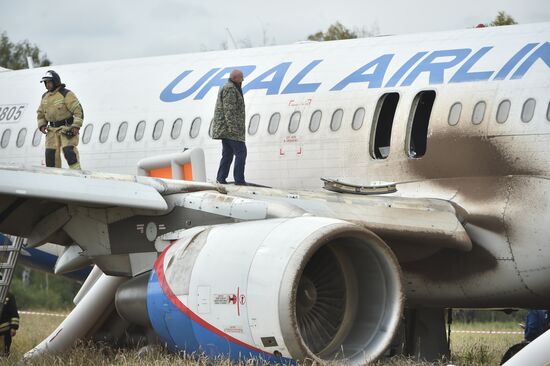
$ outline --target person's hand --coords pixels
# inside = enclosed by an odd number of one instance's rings
[[[12,329],[14,328],[10,329],[10,332],[12,337],[16,336],[17,331],[15,330],[17,329]]]
[[[71,133],[75,136],[77,136],[79,133],[79,128],[77,127],[72,127],[71,129]]]
[[[43,134],[47,134],[47,126],[42,126],[41,125],[40,130]]]

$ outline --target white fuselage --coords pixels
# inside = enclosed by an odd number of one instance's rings
[[[220,152],[220,143],[209,138],[208,129],[213,113],[219,82],[224,83],[232,67],[239,67],[246,72],[244,83],[247,123],[254,114],[260,114],[259,129],[253,136],[247,134],[248,156],[246,174],[250,181],[278,187],[317,188],[321,177],[331,177],[361,181],[380,180],[397,181],[485,175],[506,175],[527,169],[542,175],[548,173],[547,157],[536,153],[545,148],[550,131],[547,91],[550,84],[548,73],[548,23],[497,31],[493,29],[477,29],[435,34],[378,38],[274,47],[55,67],[68,87],[76,93],[85,110],[85,126],[94,125],[90,141],[79,145],[84,169],[134,174],[137,161],[144,157],[199,146],[205,149],[209,179],[214,179]],[[44,88],[39,82],[42,69],[0,73],[0,106],[24,106],[20,118],[14,122],[0,118],[0,135],[10,128],[11,136],[7,147],[0,149],[0,163],[43,165],[43,141],[36,147],[31,144],[36,125],[36,111]],[[428,130],[427,154],[421,159],[412,159],[406,152],[407,136],[413,101],[419,91],[433,90],[436,94]],[[391,135],[391,149],[387,159],[375,159],[371,156],[376,107],[381,95],[394,92],[399,94]],[[506,123],[496,122],[497,106],[504,100],[510,100],[511,107]],[[534,114],[528,123],[520,122],[523,105],[530,97],[535,100]],[[362,106],[366,112],[361,127],[356,131],[351,127],[354,112]],[[458,123],[452,127],[448,122],[451,106],[458,102],[462,104]],[[318,109],[323,113],[318,132],[311,132],[309,126],[311,114]],[[479,124],[472,123],[473,109],[478,102],[485,102],[486,107]],[[336,109],[343,109],[341,128],[331,131],[331,117]],[[273,135],[268,132],[269,118],[276,112],[281,114],[279,127]],[[299,127],[295,133],[289,133],[289,119],[295,111],[301,112]],[[170,135],[173,122],[180,117],[184,122],[179,138],[172,139]],[[142,120],[146,122],[144,137],[139,142],[134,139],[135,127]],[[117,141],[117,130],[123,121],[128,122],[128,133],[122,142]],[[152,138],[153,128],[158,120],[164,120],[164,128],[158,141]],[[191,122],[198,117],[202,120],[198,136],[190,138]],[[22,147],[16,147],[16,136],[23,127],[28,131]],[[110,131],[104,143],[99,141],[100,130],[105,123],[110,123]],[[501,158],[507,166],[491,167],[487,160]],[[514,56],[530,43],[535,45],[520,58],[514,61]],[[524,65],[538,49],[543,57]],[[169,84],[186,71],[191,71],[170,89]],[[446,151],[450,147],[464,150],[464,156]],[[209,76],[192,93],[196,82],[205,75]],[[252,83],[258,88],[247,91],[247,85]],[[475,80],[460,82],[460,76]],[[373,63],[361,72],[360,67]],[[163,101],[160,95],[168,89]]]

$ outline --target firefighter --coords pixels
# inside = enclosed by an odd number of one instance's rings
[[[12,337],[14,337],[19,327],[19,316],[15,298],[11,292],[8,292],[8,294],[4,301],[2,312],[0,316],[0,337],[2,337],[4,341],[4,353],[6,356],[9,355],[12,341]]]
[[[45,156],[46,166],[61,168],[60,152],[62,150],[68,164],[71,169],[81,169],[79,155],[77,147],[79,140],[79,130],[82,126],[83,122],[83,110],[75,94],[71,91],[65,88],[66,85],[61,83],[60,77],[54,70],[49,70],[42,78],[41,82],[43,82],[47,90],[43,95],[40,105],[37,111],[37,121],[39,130],[46,135],[46,143]]]

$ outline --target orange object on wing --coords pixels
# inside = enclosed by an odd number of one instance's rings
[[[167,166],[149,170],[147,174],[151,177],[163,178],[168,179],[174,179],[171,166]],[[192,168],[192,164],[188,163],[181,166],[181,172],[183,180],[192,181],[193,179]]]
[[[182,166],[183,179],[187,181],[191,181],[193,180],[192,169],[192,165],[191,163],[187,163]]]
[[[166,167],[163,167],[149,170],[147,174],[151,177],[164,178],[168,179],[172,179],[172,170],[170,166]]]

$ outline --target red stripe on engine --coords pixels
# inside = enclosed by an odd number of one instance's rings
[[[270,353],[243,342],[225,333],[207,322],[192,311],[181,302],[173,292],[166,281],[164,270],[164,258],[167,251],[171,248],[174,243],[171,243],[161,254],[158,258],[155,264],[155,268],[161,288],[170,300],[175,306],[192,320],[214,333],[226,339],[231,342],[247,348],[257,352],[264,353],[268,355],[273,355]]]

